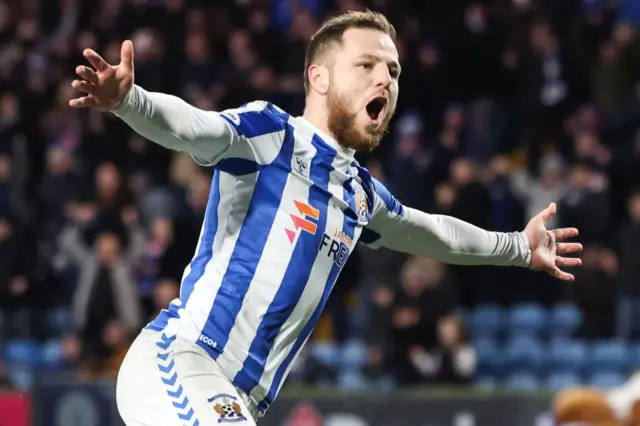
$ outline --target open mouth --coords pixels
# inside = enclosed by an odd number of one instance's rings
[[[369,102],[366,107],[366,111],[370,118],[374,121],[378,121],[381,117],[384,109],[386,105],[387,101],[384,97],[378,97]]]

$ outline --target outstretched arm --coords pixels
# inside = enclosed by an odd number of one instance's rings
[[[94,108],[114,113],[141,135],[150,140],[168,148],[189,153],[203,165],[212,165],[229,156],[266,165],[275,158],[282,144],[286,121],[280,111],[268,102],[252,102],[240,108],[221,112],[203,111],[174,96],[161,93],[152,93],[134,85],[134,61],[133,44],[126,40],[121,47],[121,62],[117,65],[110,65],[92,49],[86,49],[83,53],[93,67],[78,66],[75,71],[82,80],[73,80],[72,86],[86,95],[70,100],[69,105],[74,108]]]
[[[373,216],[369,224],[362,234],[361,241],[373,247],[385,247],[398,251],[420,256],[433,258],[450,264],[471,265],[519,266],[539,270],[543,270],[560,279],[572,280],[573,276],[561,270],[560,266],[576,266],[580,264],[580,259],[561,257],[556,255],[580,251],[583,247],[577,243],[555,243],[557,241],[577,235],[578,230],[571,228],[547,231],[543,224],[555,214],[555,203],[532,219],[524,231],[511,233],[491,232],[452,217],[440,215],[432,215],[402,206],[388,191],[382,184],[374,180],[375,194],[375,202]]]
[[[403,208],[402,213],[388,218],[377,217],[372,220],[368,231],[363,233],[363,242],[371,241],[369,246],[382,246],[394,250],[419,256],[432,258],[446,263],[462,265],[487,265],[528,267],[531,257],[529,242],[523,232],[515,233],[506,233],[490,232],[450,216],[428,214],[411,208]]]
[[[240,138],[225,118],[216,112],[200,110],[177,97],[162,93],[149,92],[136,85],[129,92],[121,105],[113,112],[139,134],[144,137],[167,148],[188,153],[200,160],[212,164]]]

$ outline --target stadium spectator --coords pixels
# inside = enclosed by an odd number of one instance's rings
[[[581,309],[583,313],[583,321],[581,329],[577,333],[578,337],[595,340],[615,337],[616,307],[616,275],[618,271],[618,258],[612,251],[596,245],[590,245],[584,253],[583,264],[583,269],[577,273],[576,280],[573,290],[574,301]]]
[[[409,351],[409,358],[413,366],[422,376],[427,378],[432,383],[449,385],[453,384],[462,385],[471,383],[477,368],[477,357],[466,328],[461,319],[453,316],[447,316],[440,319],[437,324],[438,342],[433,349],[427,350],[421,346],[414,346]]]
[[[24,245],[21,233],[16,229],[15,222],[11,217],[0,213],[0,259],[3,259],[0,263],[0,308],[5,311],[5,320],[6,332],[0,334],[5,334],[10,338],[26,338],[31,336],[30,324],[31,324],[33,293],[28,273],[30,268],[28,251]]]
[[[148,321],[157,316],[161,310],[166,308],[171,301],[178,297],[179,291],[179,286],[177,282],[171,279],[159,279],[153,289],[153,306],[151,312],[146,312]]]
[[[455,283],[446,274],[446,267],[441,263],[430,259],[412,258],[403,267],[399,285],[390,293],[377,296],[378,309],[382,308],[388,312],[382,317],[382,321],[388,321],[387,329],[388,335],[384,349],[388,352],[385,356],[388,368],[391,368],[398,382],[405,384],[420,382],[420,378],[411,362],[410,353],[415,346],[420,346],[426,349],[430,349],[436,346],[438,341],[437,330],[437,325],[441,318],[449,314],[455,309],[457,302],[457,289]],[[376,328],[372,333],[381,333],[381,328]]]
[[[139,257],[140,245],[144,241],[141,232],[134,223],[129,222],[130,247],[126,251],[122,246],[122,242],[118,235],[109,231],[103,231],[96,234],[94,247],[88,247],[84,241],[81,230],[77,224],[71,223],[62,231],[61,246],[74,260],[79,270],[77,288],[73,301],[73,309],[75,330],[83,344],[83,357],[96,358],[103,358],[100,354],[108,353],[117,344],[122,344],[123,335],[132,334],[143,325],[143,312],[135,283],[132,264]],[[75,214],[75,220],[82,222],[91,218],[92,210]]]
[[[618,289],[617,320],[617,333],[619,337],[626,339],[640,339],[640,283],[638,279],[640,272],[640,235],[640,192],[635,192],[628,200],[628,212],[629,222],[620,228],[617,241],[617,245],[620,255],[620,272],[618,276]]]

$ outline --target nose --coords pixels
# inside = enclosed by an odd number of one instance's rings
[[[375,79],[375,86],[385,88],[385,89],[389,87],[391,83],[391,77],[389,69],[386,64],[383,63],[378,65],[376,68]]]

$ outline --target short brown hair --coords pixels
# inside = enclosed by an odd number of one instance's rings
[[[332,17],[324,22],[318,30],[311,38],[307,48],[305,58],[304,81],[305,91],[308,91],[310,85],[308,73],[309,67],[321,56],[326,55],[330,48],[342,42],[342,37],[345,31],[352,28],[371,29],[380,31],[390,36],[395,43],[396,39],[396,31],[393,26],[383,14],[369,10],[364,11],[352,11]]]

